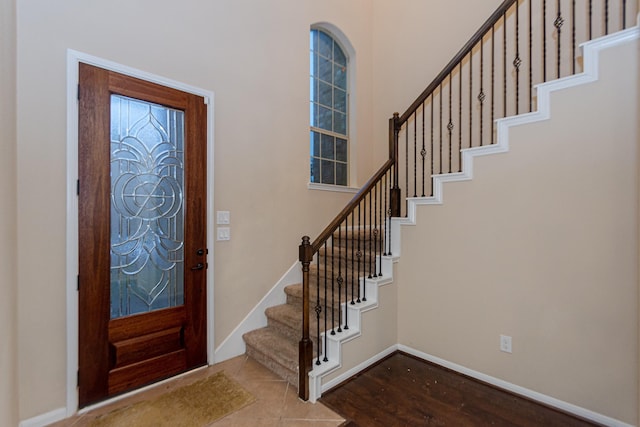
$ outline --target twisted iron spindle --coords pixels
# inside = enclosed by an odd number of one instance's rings
[[[452,77],[450,73],[449,78],[449,100],[448,104],[449,110],[449,121],[447,126],[449,138],[448,149],[449,153],[449,173],[452,173],[452,133],[454,126],[452,120]]]
[[[325,278],[324,283],[324,329],[325,332],[324,337],[325,337],[324,344],[324,356],[323,361],[327,363],[328,359],[326,354],[326,350],[328,343],[328,338],[326,332],[328,329],[328,306],[327,308],[328,300],[328,285],[327,281],[328,277],[328,269],[327,265],[328,251],[327,243],[325,240],[324,247],[324,274]]]
[[[425,142],[425,110],[426,106],[423,102],[422,107],[422,148],[420,152],[422,160],[422,190],[421,197],[425,197],[425,159],[426,155]],[[385,199],[386,197],[386,191],[385,193]],[[386,199],[385,204],[386,206]]]
[[[484,53],[483,55],[484,49],[484,41],[485,40],[481,39],[480,44],[480,91],[478,95],[478,99],[480,103],[480,121],[479,136],[480,146],[483,146],[483,109],[485,97],[484,90],[483,91],[484,83]]]
[[[430,190],[431,188],[430,195],[432,198],[433,194],[433,185],[434,163],[434,109],[434,105],[433,92],[431,95],[431,124],[430,147],[430,152],[431,168],[430,172],[431,172],[429,181],[430,183]]]
[[[519,52],[519,7],[516,1],[515,14],[516,20],[515,37],[515,41],[516,55],[513,63],[515,70],[515,84],[516,88],[515,99],[515,114],[518,115],[519,113],[519,74],[521,62]]]
[[[338,261],[338,275],[337,279],[338,287],[338,305],[337,303],[338,309],[338,327],[337,332],[342,332],[341,323],[342,325],[341,295],[342,297],[342,286],[344,281],[342,275],[342,256],[339,252]],[[338,247],[340,252],[342,252],[342,242],[341,238],[342,228],[341,223],[338,227]]]
[[[561,39],[562,27],[564,23],[564,19],[561,14],[561,0],[556,0],[557,8],[557,16],[554,22],[554,25],[557,31],[557,61],[556,59],[557,65],[557,78],[560,78],[561,70]]]
[[[417,111],[413,116],[414,118],[414,166],[414,197],[417,197]]]
[[[532,48],[533,44],[532,37],[533,32],[532,23],[532,4],[533,0],[528,0],[528,15],[529,21],[528,50],[529,77],[529,112],[533,112],[533,98],[532,94],[533,82],[532,65],[533,67],[532,54]]]
[[[331,241],[331,270],[332,268],[331,275],[331,335],[335,335],[336,331],[335,330],[335,284],[336,280],[335,273],[335,240],[332,236]]]

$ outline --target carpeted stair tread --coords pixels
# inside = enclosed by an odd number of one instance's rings
[[[351,248],[346,248],[337,246],[335,247],[328,246],[325,248],[324,246],[319,249],[318,254],[320,257],[320,264],[323,265],[325,255],[327,258],[327,264],[331,264],[331,260],[333,259],[337,269],[338,263],[338,259],[341,259],[343,263],[347,260],[350,265],[353,258],[353,262],[357,263],[357,251],[352,251]],[[382,255],[378,252],[367,250],[362,250],[362,255],[359,262],[369,263],[373,258]]]
[[[248,355],[293,385],[297,387],[298,379],[298,344],[287,338],[270,327],[265,327],[245,333],[243,337],[246,344]]]
[[[270,326],[279,333],[285,336],[290,340],[295,343],[299,341],[301,336],[302,320],[302,307],[289,304],[285,304],[267,308],[265,311]],[[318,323],[315,311],[312,309],[310,312],[310,337],[315,343],[318,336]],[[337,308],[334,312],[334,321],[338,327],[339,313]],[[321,316],[320,325],[321,327],[320,332],[324,332],[324,318]],[[327,322],[328,327],[331,327],[331,316],[330,313]]]
[[[302,283],[287,286],[284,290],[287,296],[287,304],[295,306],[302,307],[302,293],[303,295]],[[314,308],[318,300],[317,295],[317,287],[314,285],[315,281],[312,281],[312,286],[310,286],[310,308],[311,316],[315,317]],[[320,297],[320,303],[323,308],[327,302],[331,300],[330,284],[329,286],[326,301],[324,295],[324,285],[322,285],[320,289],[321,294]],[[344,288],[343,287],[340,298],[340,304],[345,302]],[[339,306],[337,294],[335,304],[336,314]],[[357,289],[354,285],[354,299],[357,298]],[[351,289],[349,284],[349,301],[351,301]],[[335,291],[338,292],[338,288],[336,284]]]

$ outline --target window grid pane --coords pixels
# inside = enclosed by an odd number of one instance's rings
[[[310,182],[348,186],[348,126],[347,57],[336,41],[328,34],[321,30],[313,29],[310,33],[310,123],[312,129],[310,135]]]

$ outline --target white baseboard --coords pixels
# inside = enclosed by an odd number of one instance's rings
[[[18,427],[42,427],[62,420],[67,417],[67,411],[66,407],[63,407],[22,421],[21,420]]]
[[[623,422],[587,409],[514,384],[508,382],[482,373],[443,359],[414,349],[404,345],[398,344],[397,349],[411,355],[476,379],[513,393],[544,404],[592,421],[608,426],[615,427],[634,427]]]
[[[246,348],[242,336],[244,333],[267,326],[267,319],[264,311],[269,307],[286,303],[286,295],[283,289],[289,285],[302,282],[302,275],[300,263],[296,261],[263,298],[247,315],[220,345],[215,351],[214,360],[218,363],[245,353]]]
[[[399,349],[397,344],[389,347],[376,355],[352,368],[333,379],[327,382],[322,385],[322,393],[327,391],[345,381],[393,353]]]

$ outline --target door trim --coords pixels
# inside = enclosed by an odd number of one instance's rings
[[[68,48],[67,53],[67,114],[66,179],[67,183],[66,196],[66,308],[66,335],[67,347],[66,384],[66,412],[68,417],[78,412],[77,372],[78,368],[78,309],[79,305],[77,287],[78,263],[78,202],[77,191],[78,167],[78,109],[77,90],[79,78],[78,73],[79,63],[84,63],[204,97],[207,105],[207,244],[209,250],[209,267],[207,271],[207,363],[211,366],[214,362],[214,273],[215,269],[214,242],[214,224],[213,220],[214,204],[214,138],[213,120],[214,114],[214,92],[192,86],[84,53]]]

